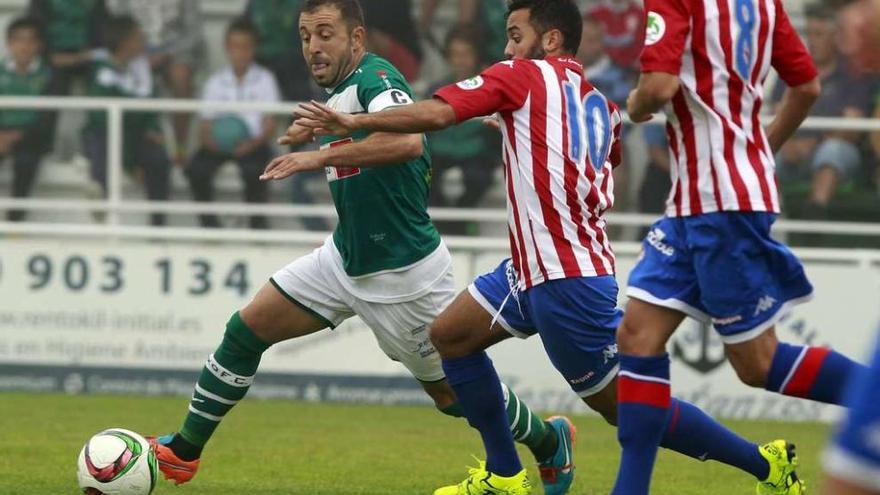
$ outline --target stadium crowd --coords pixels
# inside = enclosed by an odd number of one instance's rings
[[[0,94],[191,98],[230,101],[302,101],[323,96],[313,83],[299,48],[298,11],[302,0],[249,0],[240,15],[230,20],[221,39],[207,39],[199,0],[31,0],[27,10],[10,22],[6,30],[6,58],[0,66]],[[195,201],[213,201],[215,176],[222,165],[232,161],[240,168],[240,189],[245,202],[269,202],[269,189],[256,177],[277,148],[273,141],[285,119],[253,113],[160,114],[128,112],[124,119],[123,167],[153,201],[170,199],[175,166],[181,169]],[[368,28],[368,49],[393,62],[426,98],[434,87],[475,75],[490,63],[505,57],[504,0],[363,0]],[[880,221],[880,132],[805,130],[784,147],[777,158],[777,173],[788,214],[791,218],[863,221]],[[640,0],[588,0],[583,2],[583,38],[579,53],[589,79],[612,100],[623,106],[638,73],[638,59],[644,40],[644,15]],[[477,122],[429,135],[434,164],[434,188],[431,199],[435,206],[472,207],[501,200],[491,194],[499,179],[498,134]],[[862,75],[839,49],[840,30],[833,9],[822,1],[808,3],[799,26],[821,74],[824,92],[812,115],[827,117],[880,117],[880,84],[875,76]],[[668,189],[669,158],[663,126],[655,125],[627,132],[627,159],[617,178],[618,210],[661,213]],[[0,109],[0,153],[11,165],[11,196],[28,198],[38,180],[40,164],[52,151],[56,129],[66,133],[53,112]],[[107,193],[106,115],[93,111],[79,124],[77,148],[89,163],[89,183],[82,188],[86,196],[97,199]],[[290,181],[291,195],[295,202],[324,201],[314,194],[323,173],[298,175]],[[207,46],[224,46],[227,63],[221,67],[206,67]],[[446,234],[475,234],[478,226],[452,222],[440,226]],[[781,97],[782,84],[765,88],[768,113]],[[199,220],[204,227],[220,227],[223,222],[215,215],[200,215]],[[258,215],[248,219],[251,228],[269,228],[269,219]],[[305,219],[307,229],[327,229],[323,219]],[[26,213],[12,209],[5,214],[10,221],[24,220]],[[427,53],[441,53],[446,66],[438,69]],[[438,11],[455,11],[457,18],[439,23]],[[164,215],[152,214],[153,225],[164,224]]]

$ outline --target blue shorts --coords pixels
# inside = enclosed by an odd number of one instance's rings
[[[862,371],[853,378],[848,386],[845,405],[850,409],[834,438],[833,443],[824,454],[824,465],[827,472],[835,477],[869,490],[877,490],[880,485],[880,403],[877,399],[877,392],[880,388],[880,340],[877,346],[870,368]]]
[[[813,290],[797,257],[783,244],[771,238],[769,231],[776,215],[766,213],[721,212],[676,218],[664,217],[653,225],[643,242],[643,254],[630,275],[627,293],[629,297],[680,311],[698,320],[713,324],[725,343],[734,344],[752,340],[774,325],[795,305],[811,298]]]
[[[618,287],[614,276],[573,278],[548,281],[522,292],[516,291],[516,274],[509,259],[502,262],[495,270],[477,278],[468,288],[471,295],[488,312],[497,317],[497,322],[512,335],[525,339],[538,333],[552,363],[579,396],[587,397],[602,391],[616,376],[619,368],[617,354],[616,331],[623,312],[617,308]]]

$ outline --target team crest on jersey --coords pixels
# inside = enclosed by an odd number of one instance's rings
[[[484,80],[480,75],[475,77],[471,78],[461,81],[457,84],[458,87],[465,90],[472,90],[476,89],[480,87],[484,84]]]
[[[653,45],[660,41],[664,37],[666,30],[666,23],[664,18],[658,12],[650,11],[647,16],[646,31],[645,45]]]

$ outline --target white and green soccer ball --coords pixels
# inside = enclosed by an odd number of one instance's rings
[[[137,433],[119,428],[113,428],[101,432],[91,437],[79,454],[77,469],[79,487],[86,495],[149,495],[154,489],[158,475],[158,466],[156,457],[147,440]]]

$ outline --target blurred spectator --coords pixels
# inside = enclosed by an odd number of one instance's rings
[[[87,76],[93,56],[93,50],[101,45],[101,30],[107,21],[108,15],[104,0],[30,0],[29,15],[41,21],[43,25],[46,39],[46,48],[50,63],[54,69],[60,92],[69,95],[74,78]]]
[[[644,24],[644,13],[641,2],[634,0],[602,0],[585,11],[585,17],[597,21],[603,28],[605,46],[609,56],[618,66],[627,69],[632,69],[636,67],[644,42],[645,29]]]
[[[251,203],[264,203],[268,201],[267,184],[259,180],[260,174],[271,158],[270,140],[273,136],[275,127],[273,117],[257,112],[231,113],[201,113],[200,131],[201,147],[185,170],[194,196],[197,201],[208,202],[213,200],[214,192],[213,179],[218,168],[227,161],[234,160],[239,167],[244,185],[244,199]],[[256,101],[277,102],[281,100],[280,93],[275,77],[269,70],[255,63],[258,38],[257,29],[249,19],[242,17],[231,22],[225,34],[225,45],[228,65],[211,76],[204,85],[202,99],[209,101]],[[201,224],[206,227],[221,227],[216,215],[204,214],[199,216]],[[250,216],[250,228],[268,229],[268,219],[263,216]]]
[[[144,30],[151,67],[162,79],[172,97],[189,99],[193,97],[193,79],[194,73],[204,55],[204,39],[199,0],[115,0],[111,5],[116,14],[132,16]],[[182,163],[186,156],[189,131],[190,114],[177,112],[171,115],[176,143],[175,161]]]
[[[299,15],[303,0],[248,0],[244,15],[255,25],[258,35],[256,62],[272,71],[281,88],[285,100],[296,101],[307,101],[313,97],[313,89],[309,75],[309,71],[302,53],[299,31]]]
[[[865,137],[864,133],[847,131],[800,131],[784,146],[777,157],[777,173],[785,193],[792,193],[802,189],[807,190],[807,200],[799,212],[797,206],[793,210],[793,214],[800,217],[821,218],[827,216],[829,205],[838,193],[852,189],[863,176],[862,153],[859,146]],[[866,79],[853,75],[837,49],[837,26],[834,13],[824,6],[819,5],[808,9],[806,36],[809,50],[820,72],[822,87],[822,94],[811,112],[812,116],[862,118],[870,111],[870,84]],[[773,101],[780,101],[784,93],[784,84],[778,84],[774,91]]]
[[[590,83],[612,101],[622,108],[625,108],[628,95],[633,88],[632,74],[618,66],[610,57],[605,48],[602,24],[591,18],[583,18],[583,32],[578,53],[578,58],[584,66],[585,74]]]
[[[42,112],[28,109],[14,110],[0,110],[0,156],[12,158],[13,172],[12,197],[20,198],[29,196],[36,178],[41,159],[49,151],[46,143],[50,143],[56,112]],[[43,48],[42,25],[35,19],[26,17],[13,20],[6,29],[8,57],[0,64],[0,94],[28,96],[48,95],[57,93],[51,70],[40,54]],[[8,221],[19,221],[24,219],[25,211],[12,210],[7,213]]]
[[[110,17],[104,28],[104,36],[106,51],[95,60],[88,92],[88,96],[105,97],[149,98],[155,95],[152,74],[146,52],[144,35],[136,21],[129,16]],[[157,114],[146,112],[125,112],[123,119],[123,167],[145,182],[147,197],[151,200],[167,200],[169,196],[170,160],[164,147]],[[94,182],[94,195],[105,195],[107,187],[107,117],[105,111],[94,111],[89,113],[83,133],[84,152],[91,163],[91,177]],[[162,225],[166,222],[163,214],[153,213],[151,217],[151,225]]]
[[[670,153],[667,146],[667,139],[665,127],[661,125],[651,124],[643,127],[643,136],[648,149],[648,163],[642,181],[639,192],[638,204],[639,212],[661,214],[664,210],[670,187],[669,171],[670,167]]]
[[[418,78],[422,55],[420,40],[412,14],[412,0],[361,0],[367,27],[367,49],[388,60],[397,68],[408,81],[413,81]]]
[[[504,53],[507,42],[506,22],[507,0],[459,0],[457,9],[458,15],[457,25],[462,26],[475,25],[479,27],[484,42],[486,61],[493,62],[505,59]],[[421,22],[421,32],[428,34],[434,21],[434,15],[441,0],[423,0]]]
[[[500,135],[497,130],[488,127],[478,120],[472,120],[438,132],[430,133],[428,141],[432,155],[433,182],[430,201],[431,205],[466,208],[477,206],[491,186],[498,161],[498,152],[501,142]],[[442,86],[470,78],[480,73],[482,57],[479,31],[476,27],[460,26],[449,31],[445,44],[445,56],[451,72],[450,77],[434,87],[431,94]],[[444,190],[442,180],[447,171],[459,167],[463,175],[463,194],[457,199],[450,198]],[[462,222],[437,223],[441,232],[454,235],[468,233],[468,225]]]

